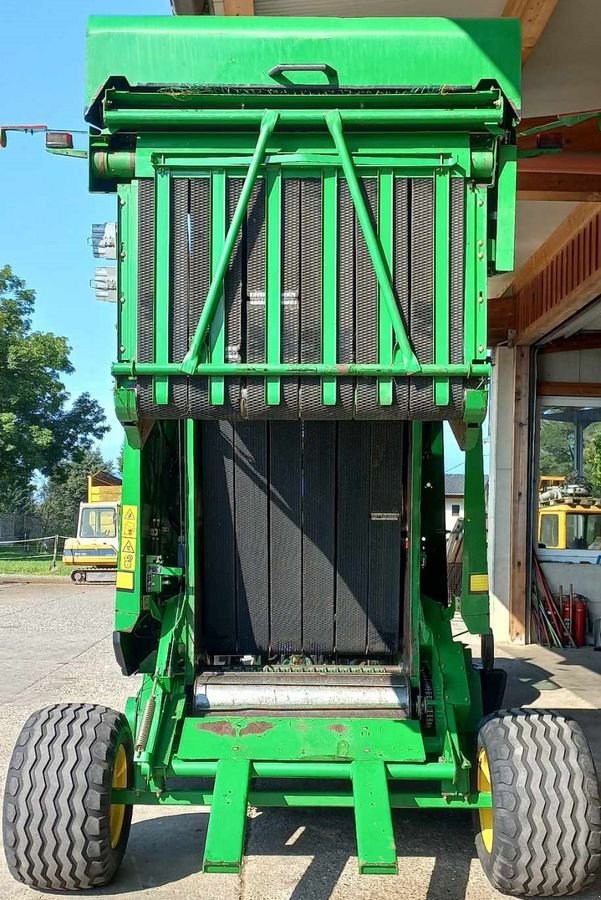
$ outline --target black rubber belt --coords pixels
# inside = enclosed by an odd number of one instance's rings
[[[189,181],[185,179],[173,179],[171,186],[170,249],[170,330],[169,339],[170,347],[169,362],[182,362],[189,345],[188,323],[189,283],[189,249],[188,226],[189,198]],[[188,411],[188,379],[184,376],[170,377],[170,391],[169,418],[176,418],[181,415],[181,410]],[[156,407],[160,413],[162,407]]]
[[[355,218],[354,207],[346,181],[340,180],[338,186],[338,274],[337,321],[337,363],[352,363],[354,359],[354,293],[355,289],[354,278],[354,240]],[[352,378],[339,377],[337,381],[338,389],[338,397],[337,414],[338,418],[352,418],[354,411],[355,384]]]
[[[411,340],[419,362],[423,364],[433,363],[434,324],[433,319],[434,289],[434,211],[433,207],[434,193],[433,180],[428,178],[411,179],[411,271],[410,304]],[[433,382],[431,378],[417,377],[410,380],[410,418],[415,419],[427,418],[434,409]]]
[[[336,545],[335,530],[336,514],[335,491],[336,456],[336,423],[307,421],[303,423],[303,470],[299,475],[303,480],[303,537],[302,560],[303,596],[303,646],[306,652],[317,655],[332,652],[334,644],[335,549]]]
[[[463,179],[451,179],[450,200],[451,204],[450,235],[450,363],[455,364],[462,364],[464,359],[465,261],[465,183]],[[454,410],[462,410],[465,385],[462,378],[451,378],[450,382],[451,388],[451,404]]]
[[[233,426],[227,421],[208,421],[200,424],[201,468],[198,475],[201,485],[202,519],[202,565],[203,575],[202,588],[197,595],[202,605],[199,615],[203,649],[215,653],[235,653],[237,649],[236,580],[235,516]]]
[[[320,178],[306,178],[301,181],[301,240],[300,347],[301,363],[319,363],[322,358],[322,186]],[[303,418],[319,418],[322,411],[321,392],[321,379],[312,377],[303,378],[300,385],[300,411]]]
[[[270,512],[269,520],[270,558],[271,632],[270,641],[272,652],[287,654],[302,651],[302,529],[301,506],[302,474],[302,424],[298,422],[270,422],[269,471],[270,479],[269,490]],[[261,528],[263,523],[259,521],[255,526]]]
[[[265,651],[270,645],[269,557],[268,538],[269,533],[268,498],[268,422],[240,423],[235,426],[234,450],[235,464],[235,487],[236,509],[235,520],[237,559],[236,573],[237,585],[238,642],[242,652],[251,653]]]
[[[209,288],[210,280],[210,218],[211,186],[208,178],[191,179],[190,188],[190,230],[191,244],[188,334],[192,336],[196,329]],[[189,386],[189,405],[190,415],[195,418],[211,417],[213,411],[208,402],[208,381],[206,377],[192,377]]]
[[[247,215],[247,287],[248,299],[246,305],[246,361],[251,362],[265,362],[266,314],[266,203],[264,179],[260,179],[253,189]],[[261,417],[265,418],[266,409],[265,398],[265,378],[248,378],[246,386],[246,407],[245,414],[249,419]]]
[[[370,440],[370,424],[366,422],[341,422],[338,426],[337,481],[337,533],[336,628],[335,645],[339,654],[364,654],[366,649],[366,623],[369,580]]]
[[[245,247],[245,228],[241,228],[237,235],[229,267],[224,280],[225,310],[225,342],[226,346],[225,357],[226,361],[240,361],[242,340],[242,290]],[[241,392],[241,378],[225,378],[226,409],[221,410],[224,416],[230,417],[239,415]],[[229,228],[243,185],[243,178],[228,178],[226,188],[226,224]]]
[[[284,178],[282,184],[281,278],[281,357],[284,363],[299,362],[300,318],[300,180]],[[277,407],[272,407],[267,410],[271,418],[299,419],[299,383],[298,378],[281,378],[281,404]]]
[[[355,345],[356,363],[368,363],[378,360],[378,284],[369,252],[358,219],[355,224],[355,318],[356,324]],[[355,397],[356,397],[356,418],[372,418],[380,413],[377,401],[378,397],[377,382],[375,378],[357,378]],[[373,226],[377,230],[378,188],[376,178],[363,178],[362,189],[372,221]]]
[[[138,187],[138,298],[137,321],[137,362],[152,362],[154,354],[154,268],[155,246],[154,183],[152,179],[140,179]],[[152,380],[147,377],[139,377],[137,391],[139,410],[142,416],[148,415],[152,400]]]
[[[371,435],[370,495],[369,550],[369,588],[367,618],[367,654],[391,654],[399,647],[401,600],[401,523],[402,501],[403,443],[405,425],[397,422],[371,422],[370,427]]]
[[[393,279],[395,294],[399,304],[403,321],[407,335],[411,336],[410,301],[410,240],[409,236],[410,210],[410,202],[409,179],[403,178],[395,178],[393,189]],[[395,379],[396,395],[396,401],[399,412],[399,417],[404,419],[409,417],[409,384],[408,379]]]

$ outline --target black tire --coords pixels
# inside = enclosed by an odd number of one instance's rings
[[[85,704],[57,704],[33,713],[21,731],[11,758],[5,790],[3,814],[3,837],[8,868],[15,879],[34,888],[52,890],[75,890],[103,886],[111,881],[121,863],[129,835],[132,807],[117,808],[117,821],[111,825],[111,797],[115,759],[123,770],[127,765],[127,785],[131,784],[133,744],[128,722],[123,715],[104,706]]]
[[[478,736],[478,760],[483,751],[488,764],[493,801],[492,816],[492,835],[485,830],[486,821],[477,816],[476,851],[487,876],[496,889],[507,894],[528,897],[557,897],[574,894],[593,882],[601,861],[601,813],[598,782],[591,753],[581,728],[575,721],[552,711],[529,709],[513,709],[495,713],[483,721]]]

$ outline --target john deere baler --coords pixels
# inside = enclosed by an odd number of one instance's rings
[[[482,437],[489,373],[486,325],[487,275],[512,268],[516,183],[515,128],[520,106],[520,34],[512,20],[235,18],[92,18],[88,38],[88,108],[91,190],[116,192],[118,201],[118,350],[114,366],[116,410],[126,435],[114,644],[124,674],[143,673],[142,687],[123,715],[100,706],[63,704],[36,713],[24,727],[9,776],[5,813],[9,866],[18,879],[42,888],[84,888],[109,882],[122,860],[134,804],[211,806],[203,863],[205,872],[240,871],[248,806],[354,807],[359,871],[385,875],[397,869],[392,809],[477,810],[477,847],[487,873],[497,888],[531,895],[572,892],[593,877],[595,816],[590,757],[577,726],[560,716],[519,710],[482,717],[499,706],[504,678],[493,666],[488,606]],[[443,424],[447,420],[465,453],[465,530],[461,614],[469,632],[483,636],[483,666],[474,668],[468,648],[452,638],[445,555]],[[557,859],[548,849],[569,831]]]

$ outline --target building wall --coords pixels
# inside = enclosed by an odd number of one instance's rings
[[[542,352],[537,355],[537,382],[590,382],[597,383],[601,382],[601,352],[596,349],[584,349],[586,350],[546,353]]]
[[[511,559],[512,463],[513,459],[514,361],[515,351],[506,347],[499,347],[495,350],[491,392],[490,420],[491,424],[491,441],[488,516],[488,541],[491,611],[491,625],[497,641],[508,641],[510,636],[509,625],[509,605],[511,570]]]
[[[447,533],[453,530],[453,528],[458,518],[463,517],[464,505],[464,498],[461,496],[449,496],[451,495],[445,497],[445,525]],[[460,510],[456,513],[453,513],[453,506],[458,506]]]

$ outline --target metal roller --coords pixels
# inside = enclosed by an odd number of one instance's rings
[[[387,711],[395,717],[403,718],[409,715],[410,693],[407,679],[401,674],[368,675],[356,674],[329,675],[304,673],[300,674],[236,672],[210,672],[198,675],[194,688],[194,710],[198,714],[238,711],[261,710],[265,715],[277,712],[308,710],[316,712],[323,711],[376,710]]]

